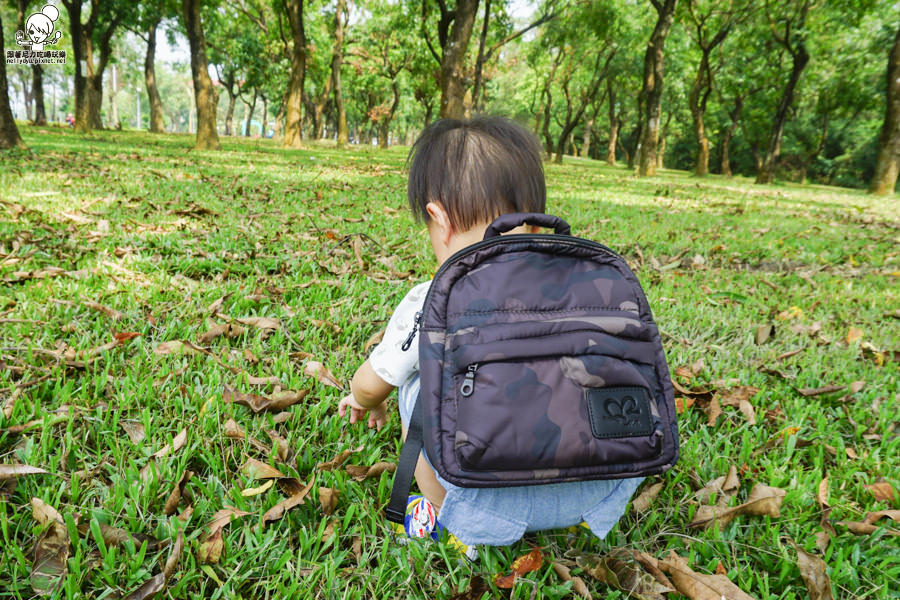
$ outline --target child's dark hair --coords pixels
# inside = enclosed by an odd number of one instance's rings
[[[501,214],[512,212],[545,212],[546,189],[542,165],[540,144],[531,132],[509,119],[493,116],[476,118],[469,120],[441,119],[427,126],[410,151],[409,164],[408,202],[416,219],[428,222],[427,202],[435,201],[447,212],[454,230],[466,230],[481,222],[489,222]]]

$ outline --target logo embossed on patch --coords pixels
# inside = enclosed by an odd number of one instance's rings
[[[646,388],[634,386],[632,387],[585,388],[584,394],[587,405],[592,433],[595,438],[627,437],[644,436],[653,432],[653,421],[650,409],[650,395]]]

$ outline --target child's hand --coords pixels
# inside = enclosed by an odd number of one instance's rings
[[[371,408],[364,407],[358,403],[352,394],[349,394],[340,401],[338,409],[340,417],[344,417],[349,406],[350,410],[350,423],[352,424],[362,420],[368,412],[368,427],[375,427],[379,430],[386,424],[387,418],[385,403],[383,402],[376,406]]]

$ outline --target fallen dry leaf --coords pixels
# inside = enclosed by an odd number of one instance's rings
[[[333,488],[323,487],[319,487],[318,490],[320,504],[323,510],[323,513],[327,516],[332,514],[336,508],[339,494],[339,491]]]
[[[633,501],[632,505],[636,513],[642,513],[648,510],[652,502],[658,495],[664,486],[664,482],[658,482],[646,487]]]
[[[224,432],[225,436],[232,439],[245,440],[245,439],[255,448],[262,453],[266,455],[269,453],[269,447],[259,440],[251,436],[247,436],[245,432],[233,419],[229,419],[224,426]]]
[[[797,565],[809,592],[810,596],[810,600],[833,600],[831,581],[826,571],[827,566],[822,559],[814,555],[808,553],[796,544],[792,542],[797,552]]]
[[[158,356],[165,356],[177,354],[208,354],[208,351],[193,344],[185,340],[171,340],[173,341],[164,342],[158,345],[152,352]]]
[[[889,482],[882,480],[872,484],[864,485],[863,487],[871,492],[874,498],[879,501],[892,502],[895,500],[896,496],[894,489]]]
[[[561,580],[565,582],[571,581],[573,583],[572,590],[577,594],[586,600],[592,600],[592,596],[583,579],[576,576],[572,576],[568,567],[558,562],[552,562],[551,565],[554,571]]]
[[[175,513],[182,497],[184,493],[184,488],[194,473],[189,470],[185,470],[173,488],[164,505],[164,515],[171,515]]]
[[[55,509],[38,498],[32,498],[31,502],[34,518],[42,525],[50,525],[36,542],[34,548],[34,555],[30,578],[32,589],[40,595],[48,595],[59,589],[67,573],[67,562],[69,554],[69,540],[68,531],[61,516]]]
[[[321,383],[325,385],[334,387],[343,390],[344,388],[329,370],[321,362],[312,360],[307,362],[304,368],[304,374],[315,378]]]
[[[755,334],[755,343],[758,345],[762,345],[773,335],[775,330],[774,325],[770,324],[766,324],[758,327]]]
[[[262,526],[265,527],[267,523],[281,519],[285,513],[304,502],[309,492],[312,488],[314,483],[314,478],[311,478],[308,484],[299,491],[291,496],[279,502],[271,508],[263,515],[262,522]]]
[[[317,464],[316,468],[321,471],[329,471],[337,469],[355,452],[361,451],[364,447],[360,446],[355,449],[346,449],[337,454],[334,458],[329,461],[320,463]]]
[[[707,503],[712,496],[717,495],[732,496],[738,491],[739,485],[739,481],[737,469],[734,465],[730,465],[728,474],[709,481],[706,485],[695,493],[695,498],[702,503]]]
[[[380,476],[383,472],[394,472],[396,469],[396,464],[387,462],[377,462],[371,466],[357,465],[347,465],[345,468],[346,472],[352,476],[355,480],[359,481]]]
[[[230,506],[226,506],[226,508],[221,509],[214,514],[212,520],[206,525],[209,527],[211,535],[220,530],[232,521],[251,514],[250,512],[240,510]]]
[[[222,324],[209,322],[207,331],[198,338],[199,344],[206,345],[218,337],[223,336],[228,339],[232,339],[240,336],[246,333],[246,328],[238,324],[232,323],[228,323]]]
[[[219,528],[202,542],[199,547],[197,553],[197,558],[200,563],[210,564],[214,564],[218,563],[221,557],[224,545],[222,529]]]
[[[266,410],[271,411],[280,411],[300,401],[308,394],[308,390],[303,390],[295,391],[287,390],[276,392],[268,396],[262,396],[250,393],[237,392],[227,386],[223,392],[223,401],[228,403],[233,402],[249,407],[255,414]]]
[[[116,310],[92,301],[84,301],[83,304],[87,307],[98,311],[116,321],[125,318],[126,315]]]
[[[269,479],[264,483],[260,486],[253,488],[248,488],[241,491],[241,495],[245,497],[250,497],[264,493],[266,491],[274,485],[276,480],[274,479]]]
[[[136,421],[124,420],[120,420],[119,422],[122,427],[133,444],[136,445],[145,439],[146,435],[144,426],[140,423]]]
[[[187,436],[186,428],[183,428],[175,437],[170,444],[167,444],[153,455],[154,458],[160,459],[166,456],[170,453],[179,451],[186,444]]]
[[[513,587],[516,578],[537,570],[543,565],[543,556],[539,548],[534,548],[527,554],[521,556],[514,560],[511,566],[511,573],[506,575],[496,574],[494,578],[494,583],[498,588],[505,589],[509,589]]]
[[[385,333],[386,329],[382,329],[371,336],[366,342],[363,349],[364,354],[368,354],[369,350],[373,347],[381,342]]]
[[[9,479],[13,479],[25,475],[40,474],[47,473],[47,471],[41,468],[20,464],[0,464],[0,481]]]
[[[675,399],[676,411],[678,414],[682,414],[694,404],[695,399],[691,397],[677,397]]]
[[[242,473],[248,476],[252,479],[280,479],[286,476],[273,467],[258,460],[250,458],[245,463],[240,469]]]
[[[707,426],[715,426],[718,418],[722,413],[718,398],[714,396],[709,402],[708,411],[708,415]]]
[[[142,334],[139,332],[119,332],[113,334],[115,340],[118,344],[122,344],[125,342],[140,336]]]
[[[753,600],[753,598],[739,588],[724,575],[709,575],[697,573],[690,568],[684,559],[673,551],[670,551],[670,555],[659,563],[661,569],[669,574],[676,589],[679,593],[693,600]]]
[[[569,551],[575,555],[576,564],[595,579],[612,588],[626,592],[629,596],[646,600],[665,600],[664,594],[675,590],[662,584],[654,577],[642,569],[640,564],[634,561],[633,554],[626,552],[615,552],[601,556]]]
[[[762,484],[755,484],[746,503],[733,507],[701,505],[689,526],[691,527],[708,528],[717,523],[722,528],[735,517],[739,515],[748,515],[778,517],[780,513],[780,506],[787,491]]]
[[[449,598],[449,600],[481,600],[485,593],[489,593],[489,588],[483,579],[480,575],[475,574],[471,576],[467,590]]]
[[[152,552],[157,550],[166,545],[156,538],[145,534],[132,534],[124,529],[113,527],[103,523],[97,523],[100,534],[105,544],[109,546],[124,546],[127,540],[131,540],[136,548],[140,549],[145,542],[147,543],[147,551]],[[87,535],[91,530],[89,522],[80,522],[77,527],[80,534]]]
[[[848,345],[861,340],[864,333],[861,329],[851,326],[848,331],[846,337],[846,341]]]
[[[847,386],[841,385],[828,385],[816,388],[806,388],[797,390],[802,396],[811,397],[832,393],[843,390]]]
[[[232,295],[232,293],[228,293],[214,301],[214,302],[207,307],[206,312],[207,316],[211,316],[219,312],[223,306],[225,301]]]

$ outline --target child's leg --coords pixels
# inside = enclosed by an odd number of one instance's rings
[[[439,511],[445,497],[446,491],[437,480],[435,472],[427,462],[424,457],[420,453],[415,470],[415,477],[417,484],[423,495],[434,506],[435,510]],[[407,433],[406,428],[402,426],[402,439],[405,441]]]

